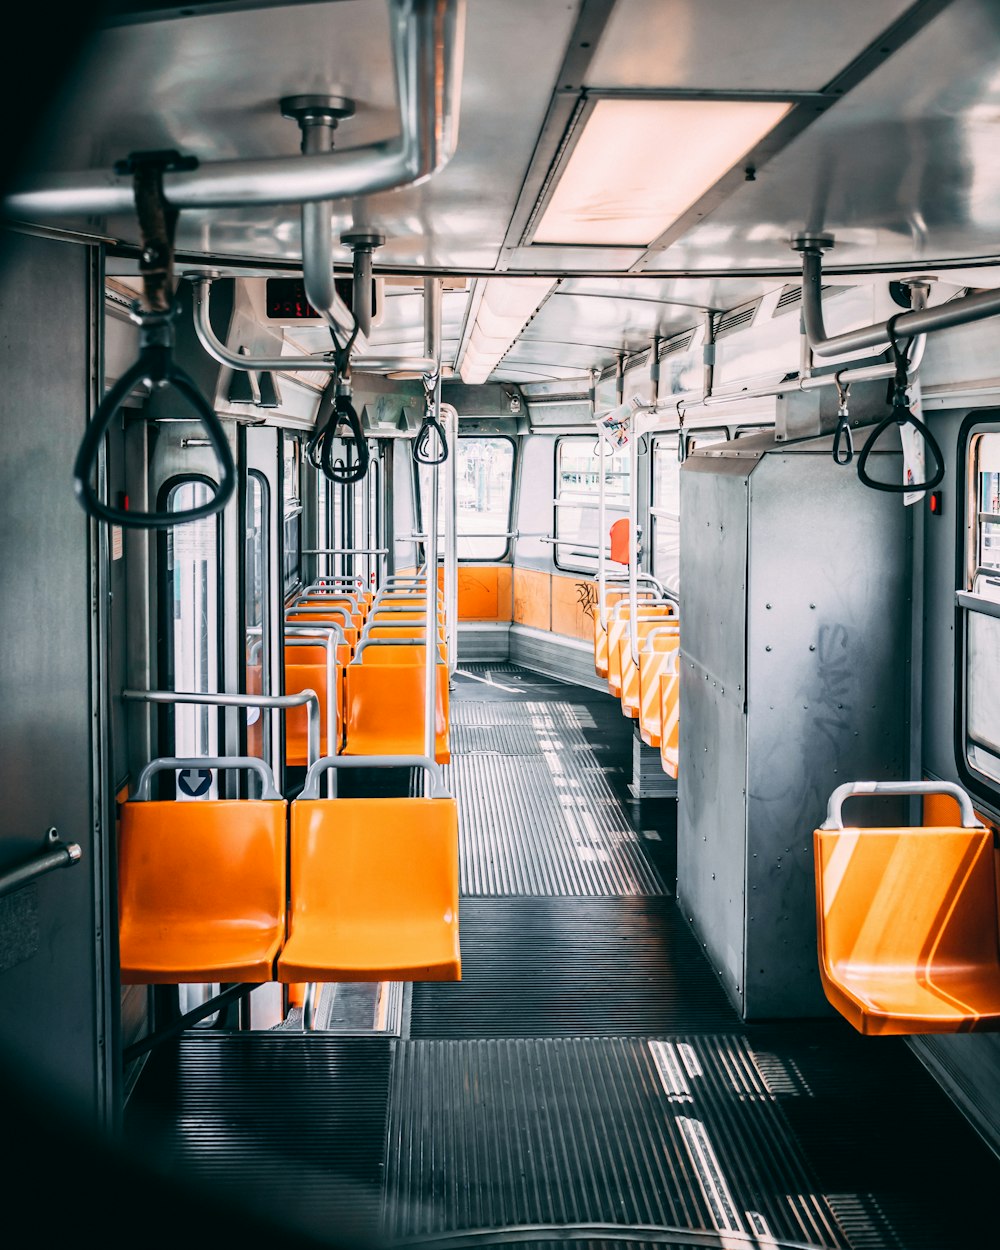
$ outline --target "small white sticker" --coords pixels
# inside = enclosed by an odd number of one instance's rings
[[[112,525],[111,530],[111,557],[113,561],[117,561],[123,557],[124,548],[123,545],[123,527],[116,525]]]
[[[911,423],[899,426],[903,460],[903,480],[906,485],[927,481],[926,458],[926,450],[923,435]],[[921,389],[919,380],[912,380],[908,386],[907,391],[910,409],[914,416],[922,420],[922,402]],[[903,496],[904,505],[911,505],[923,498],[926,492],[922,491],[906,491]]]

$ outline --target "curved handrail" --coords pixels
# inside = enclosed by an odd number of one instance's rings
[[[30,860],[0,874],[0,897],[23,886],[54,869],[71,866],[82,858],[82,849],[78,843],[61,844],[56,827],[52,827],[47,831],[46,839],[47,848]]]
[[[251,770],[259,774],[262,784],[262,800],[282,800],[282,796],[277,787],[272,770],[265,760],[255,756],[211,757],[158,757],[146,764],[139,774],[132,800],[140,802],[150,801],[152,777],[160,771],[187,769]]]
[[[329,769],[342,768],[396,767],[422,768],[427,774],[430,784],[430,798],[450,797],[444,786],[440,767],[431,756],[415,755],[328,756],[317,759],[308,769],[303,787],[298,797],[302,799],[320,799],[319,788],[321,774]]]
[[[859,781],[840,785],[832,793],[829,800],[826,818],[820,828],[826,830],[843,830],[842,811],[843,802],[849,797],[865,795],[913,796],[940,793],[949,795],[958,802],[963,827],[971,829],[981,829],[985,827],[976,815],[970,797],[960,786],[950,782],[928,781],[917,782]]]

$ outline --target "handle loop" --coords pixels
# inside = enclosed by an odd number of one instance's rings
[[[850,390],[850,383],[841,383],[841,374],[839,370],[834,376],[834,382],[838,392],[838,417],[832,452],[834,462],[843,467],[851,463],[854,457],[853,436],[849,421],[848,398]]]
[[[892,386],[891,411],[872,431],[862,448],[858,460],[858,477],[865,486],[884,492],[901,494],[930,490],[942,482],[945,472],[944,456],[939,445],[925,423],[912,412],[907,397],[908,373],[908,353],[913,339],[908,340],[905,349],[900,349],[895,333],[896,315],[887,322],[886,327],[896,370]],[[867,472],[868,460],[882,433],[894,423],[900,427],[909,424],[920,433],[935,467],[929,477],[922,483],[893,483],[873,479]]]
[[[174,236],[178,213],[165,199],[162,183],[164,171],[196,168],[197,160],[170,150],[134,153],[114,167],[117,173],[132,173],[135,204],[141,235],[140,271],[143,281],[143,297],[133,305],[131,315],[140,327],[139,359],[121,376],[102,401],[86,429],[73,467],[74,492],[88,514],[109,523],[131,528],[165,529],[220,513],[235,492],[236,471],[230,447],[219,418],[188,374],[173,361],[174,333],[173,276]],[[152,387],[175,387],[188,402],[203,425],[219,465],[219,481],[210,500],[187,511],[138,513],[110,506],[100,499],[90,481],[98,463],[103,437],[129,396],[143,382]]]

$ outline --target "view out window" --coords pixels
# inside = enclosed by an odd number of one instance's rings
[[[508,551],[513,489],[514,443],[507,437],[462,436],[457,443],[456,487],[457,553],[460,561],[493,561],[503,559]],[[430,468],[422,465],[420,472],[421,531],[430,475]],[[446,465],[439,472],[439,538],[444,536],[443,477]]]
[[[625,448],[613,455],[598,455],[598,438],[573,436],[559,439],[556,448],[555,549],[555,564],[562,569],[596,574],[597,566],[600,474],[603,466],[605,477],[606,524],[608,532],[615,521],[628,515],[630,468],[628,452]],[[599,538],[609,550],[609,536],[607,532]]]
[[[678,458],[678,437],[675,433],[656,437],[653,443],[653,482],[651,511],[652,531],[652,574],[675,596],[679,591],[680,524],[680,464]]]
[[[301,444],[299,440],[286,434],[283,440],[283,589],[286,595],[301,582],[301,517],[302,513],[301,492]]]
[[[979,773],[1000,782],[1000,680],[1000,430],[973,434],[969,447],[968,506],[968,540],[966,590],[972,594],[960,598],[966,621],[965,644],[965,751],[968,764]]]
[[[219,585],[219,550],[217,516],[179,525],[165,531],[170,631],[168,639],[170,678],[174,690],[218,691]],[[218,708],[179,703],[174,710],[174,752],[183,758],[218,754]],[[210,502],[214,488],[198,480],[179,483],[170,489],[166,505],[168,511],[184,512]],[[178,786],[178,798],[217,797],[217,777],[213,777],[210,788],[195,797]]]

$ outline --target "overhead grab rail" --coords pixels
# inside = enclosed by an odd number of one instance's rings
[[[178,212],[166,202],[163,190],[164,170],[189,166],[194,158],[184,158],[175,152],[144,152],[131,155],[120,167],[133,175],[135,205],[142,237],[140,268],[143,285],[142,299],[133,302],[131,315],[140,327],[139,359],[120,377],[102,401],[86,429],[72,470],[76,496],[88,514],[108,523],[130,528],[163,529],[212,516],[222,511],[236,489],[236,470],[226,434],[212,407],[191,378],[173,359],[175,307],[173,297],[174,236]],[[105,435],[124,404],[141,382],[152,388],[172,387],[184,397],[204,427],[219,466],[219,480],[210,500],[185,511],[135,512],[103,502],[92,485]]]
[[[910,338],[969,323],[1000,314],[1000,290],[992,290],[950,301],[941,305],[904,312],[886,321],[830,337],[826,333],[822,309],[822,254],[835,245],[831,235],[803,235],[792,241],[792,248],[802,254],[802,319],[809,347],[818,356],[833,356],[875,347],[884,352],[894,338]]]
[[[395,138],[347,150],[313,155],[203,163],[196,169],[173,171],[163,184],[167,203],[175,209],[232,208],[323,201],[360,196],[422,182],[451,159],[457,141],[459,87],[463,57],[465,0],[389,0],[390,27],[401,131]],[[30,220],[63,216],[121,214],[131,208],[131,187],[126,181],[101,171],[52,175],[6,197],[4,205],[8,217]]]
[[[45,836],[45,849],[28,861],[0,874],[0,896],[7,894],[56,869],[71,866],[82,858],[82,849],[78,843],[62,844],[56,827],[50,827]]]

